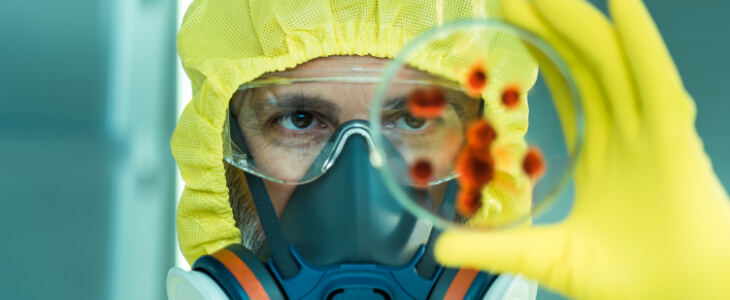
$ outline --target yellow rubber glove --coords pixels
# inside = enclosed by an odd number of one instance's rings
[[[586,116],[586,129],[583,153],[579,160],[575,175],[576,197],[573,209],[567,219],[556,225],[491,232],[446,231],[436,245],[436,258],[447,266],[465,266],[499,272],[522,273],[549,288],[578,299],[730,299],[730,201],[717,178],[694,127],[695,107],[647,10],[639,0],[609,0],[613,23],[588,3],[578,0],[510,0],[503,3],[503,12],[508,22],[532,32],[544,39],[564,58],[577,82]],[[567,132],[575,130],[570,125],[574,117],[566,99],[567,91],[551,64],[541,64]]]

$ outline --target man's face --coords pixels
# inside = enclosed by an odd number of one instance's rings
[[[351,120],[368,120],[371,110],[371,103],[378,84],[374,83],[311,82],[257,88],[244,96],[240,90],[233,98],[230,107],[245,138],[248,150],[258,169],[266,175],[292,182],[302,179],[339,125]],[[461,145],[463,127],[461,120],[477,118],[480,101],[475,101],[460,93],[447,96],[453,99],[464,98],[442,116],[442,124],[455,124],[454,134],[448,137],[455,142],[435,144],[428,138],[435,121],[416,118],[407,113],[405,99],[418,86],[412,85],[394,85],[388,93],[385,107],[391,107],[382,111],[383,123],[381,128],[386,138],[391,134],[398,137],[389,139],[408,163],[418,157],[431,156],[436,152],[444,157],[452,157]],[[316,71],[320,70],[354,68],[383,70],[390,60],[365,56],[335,56],[316,59],[296,67],[293,71]],[[296,186],[263,180],[277,214],[281,215]],[[433,166],[436,174],[445,175],[453,169],[452,161],[443,160]],[[434,78],[429,74],[413,70],[406,76],[416,80]],[[234,172],[243,172],[237,168]]]

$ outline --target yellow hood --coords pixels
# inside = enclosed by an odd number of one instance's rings
[[[177,231],[182,252],[190,264],[199,256],[213,252],[231,243],[240,243],[240,231],[236,227],[229,202],[224,171],[222,134],[229,101],[239,85],[250,81],[267,72],[281,71],[316,58],[337,55],[368,55],[391,59],[409,41],[421,33],[452,21],[476,18],[499,18],[498,1],[452,1],[446,0],[424,1],[312,0],[304,1],[282,0],[196,0],[187,10],[178,38],[178,49],[184,68],[192,83],[193,99],[187,104],[171,140],[171,147],[185,183],[177,214]],[[498,95],[486,93],[487,114],[504,126],[497,126],[502,136],[513,136],[516,149],[524,149],[522,138],[527,128],[527,106],[523,105],[521,111],[506,118],[497,102]],[[522,62],[516,70],[529,87],[534,83],[537,73],[537,65],[529,57],[517,40],[501,39],[490,43],[489,47],[509,50],[518,53]],[[453,72],[432,57],[448,55],[449,49],[434,49],[429,58],[420,61],[417,67],[433,72]],[[486,206],[481,215],[508,211],[504,204],[494,202]],[[520,211],[529,210],[529,198],[520,197],[514,209]],[[487,188],[485,192],[486,199],[504,192]],[[498,78],[499,74],[492,71],[491,78]],[[510,130],[516,134],[502,134]]]

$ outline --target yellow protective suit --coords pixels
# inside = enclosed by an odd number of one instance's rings
[[[568,218],[559,224],[509,231],[482,233],[452,231],[444,233],[436,246],[436,258],[447,265],[463,265],[501,272],[521,273],[571,297],[582,299],[730,299],[730,201],[715,173],[694,127],[695,107],[651,18],[640,0],[609,0],[613,23],[583,0],[510,0],[504,2],[503,11],[507,20],[540,36],[551,44],[565,59],[576,79],[585,106],[586,128],[584,151],[578,163],[575,176],[576,196],[574,207]],[[564,119],[572,116],[564,100],[567,90],[557,79],[549,63],[543,67]]]
[[[446,0],[410,1],[350,1],[202,0],[197,0],[188,8],[178,38],[178,50],[185,69],[192,83],[194,97],[185,108],[171,141],[172,150],[186,184],[178,210],[177,227],[182,252],[190,263],[200,256],[217,250],[229,244],[240,242],[240,231],[235,227],[224,174],[222,133],[230,98],[239,86],[267,72],[281,71],[316,58],[337,55],[369,55],[377,57],[391,58],[409,41],[422,32],[456,20],[478,18],[499,18],[496,1],[452,1]],[[510,81],[517,73],[526,88],[536,81],[537,67],[519,41],[512,39],[496,39],[483,43],[490,49],[511,52]],[[502,115],[497,97],[487,98],[487,114],[500,121],[501,136],[511,136],[514,149],[524,148],[522,137],[527,127],[527,106],[508,116]],[[413,62],[417,67],[438,74],[453,78],[453,69],[444,58],[452,52],[450,46],[431,49]],[[492,217],[498,213],[520,215],[526,215],[530,208],[528,196],[501,201],[498,211],[488,202],[479,216]],[[495,195],[506,194],[495,188],[485,192],[487,201],[495,201]],[[500,81],[500,73],[496,71],[489,74],[495,87]],[[527,179],[514,175],[519,186],[529,187]]]

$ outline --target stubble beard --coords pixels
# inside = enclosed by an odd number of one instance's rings
[[[232,209],[236,227],[240,228],[241,236],[241,244],[257,256],[261,248],[265,243],[265,238],[261,224],[251,195],[249,191],[243,187],[245,184],[245,178],[242,171],[224,161],[226,179],[226,183],[229,191],[229,202]]]

